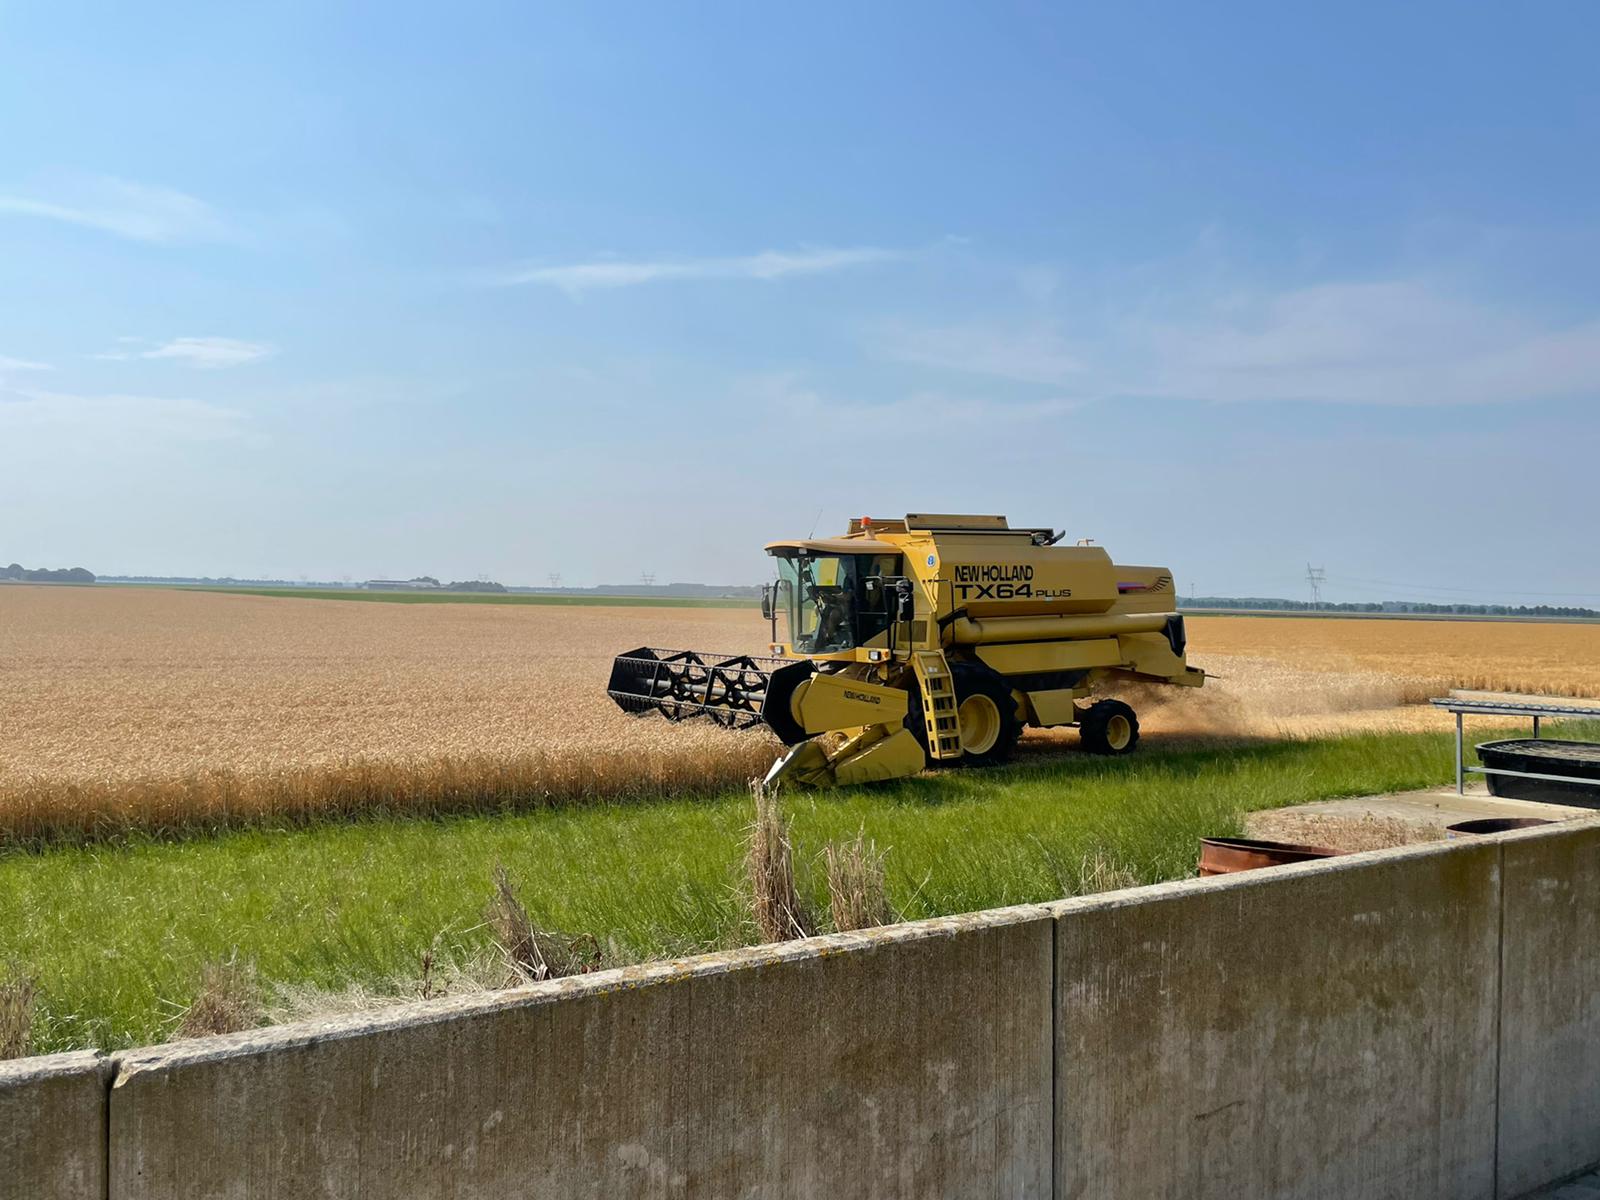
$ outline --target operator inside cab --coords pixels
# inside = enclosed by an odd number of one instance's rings
[[[854,645],[854,600],[848,577],[851,572],[842,569],[848,560],[827,558],[808,560],[807,565],[815,569],[806,573],[810,576],[808,598],[815,608],[817,620],[816,630],[811,640],[813,653],[825,653],[849,649]]]
[[[849,651],[885,630],[888,617],[882,580],[896,573],[899,556],[859,554],[810,554],[803,552],[797,554],[776,552],[778,574],[775,607],[786,616],[791,644],[797,654],[819,655]]]

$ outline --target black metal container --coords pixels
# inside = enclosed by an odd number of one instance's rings
[[[1493,774],[1486,776],[1491,795],[1556,804],[1600,808],[1600,743],[1575,742],[1549,739],[1512,739],[1481,743],[1476,747],[1482,765],[1488,768],[1572,777],[1593,782],[1562,782]]]
[[[1556,823],[1547,818],[1527,818],[1501,817],[1499,818],[1482,818],[1463,821],[1447,826],[1447,834],[1452,838],[1459,836],[1485,835],[1536,827]]]

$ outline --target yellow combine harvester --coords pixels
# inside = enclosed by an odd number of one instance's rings
[[[1106,679],[1202,686],[1206,674],[1185,662],[1185,633],[1171,573],[1163,568],[1118,566],[1095,545],[1059,546],[1062,535],[1044,528],[1011,528],[1004,517],[910,514],[902,520],[854,519],[843,537],[773,542],[765,550],[776,559],[778,582],[763,589],[763,615],[772,625],[772,658],[639,648],[616,657],[607,691],[625,711],[680,720],[702,716],[731,729],[766,724],[789,748],[766,777],[826,787],[908,776],[931,764],[991,764],[1009,757],[1024,727],[1078,726],[1084,748],[1100,754],[1128,754],[1139,740],[1138,719],[1129,704],[1111,698],[1080,705]]]

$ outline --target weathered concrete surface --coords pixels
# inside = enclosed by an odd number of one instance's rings
[[[1499,846],[1456,842],[1166,885],[1052,906],[1058,920],[1056,1196],[1077,1200],[1364,1198],[1466,1200],[1493,1195]]]
[[[1511,1197],[1600,1161],[1600,820],[1592,819],[1555,830],[1537,829],[1500,838],[1504,854],[1499,1151],[1500,1196]]]
[[[112,1064],[95,1052],[79,1052],[0,1062],[0,1197],[4,1200],[101,1200],[106,1195],[107,1095]]]
[[[1546,1189],[1541,1190],[1528,1198],[1528,1200],[1600,1200],[1600,1173],[1587,1173],[1581,1177],[1570,1179]]]
[[[1560,821],[1593,817],[1594,809],[1548,804],[1490,796],[1482,784],[1470,784],[1467,795],[1458,795],[1452,787],[1373,796],[1343,798],[1254,812],[1243,818],[1246,831],[1251,837],[1324,845],[1343,850],[1366,850],[1447,838],[1446,826],[1462,821],[1495,817],[1528,817]]]
[[[414,1006],[373,1019],[290,1027],[125,1054],[111,1097],[111,1167],[115,1200],[180,1197],[510,1200],[517,1197],[1041,1197],[1050,1188],[1052,923],[1042,909],[1026,908],[932,921],[555,982],[492,997]]]

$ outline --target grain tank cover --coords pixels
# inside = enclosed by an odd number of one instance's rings
[[[1119,596],[1115,569],[1107,552],[1099,546],[1040,546],[1030,530],[930,533],[934,553],[914,561],[919,575],[939,579],[938,589],[949,594],[950,611],[963,610],[973,617],[1100,613],[1112,608]]]
[[[920,532],[937,532],[967,530],[991,532],[1009,530],[1007,517],[995,515],[973,515],[913,513],[905,515],[904,524],[908,530]]]

